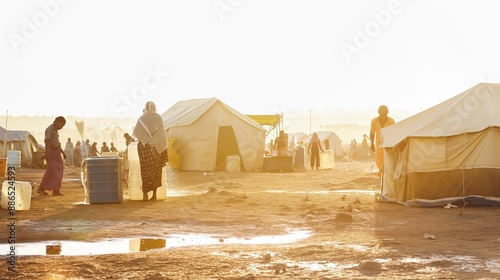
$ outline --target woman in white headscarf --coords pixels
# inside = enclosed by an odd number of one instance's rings
[[[168,160],[167,149],[167,137],[165,128],[161,116],[156,113],[156,105],[152,101],[148,101],[143,110],[143,114],[137,121],[133,134],[139,142],[138,145],[138,151],[141,170],[143,200],[148,200],[148,192],[154,192],[150,200],[156,200],[156,194],[157,188],[162,186],[162,168]]]

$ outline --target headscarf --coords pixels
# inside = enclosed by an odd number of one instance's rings
[[[133,134],[140,142],[144,145],[148,144],[154,147],[156,151],[160,154],[167,149],[167,138],[166,131],[164,127],[163,121],[160,115],[156,113],[156,106],[154,102],[150,101],[145,103],[145,107],[143,110],[143,114],[138,120],[134,129]]]
[[[154,102],[150,101],[149,101],[147,102],[146,102],[144,110],[143,108],[143,113],[155,114],[156,112],[156,106]]]

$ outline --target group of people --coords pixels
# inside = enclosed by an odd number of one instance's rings
[[[383,168],[383,149],[380,147],[381,143],[380,130],[384,127],[391,125],[395,123],[394,119],[388,116],[389,111],[387,106],[381,105],[378,109],[379,116],[371,120],[370,127],[370,132],[369,137],[364,133],[362,144],[363,149],[370,150],[375,153],[376,163],[379,170],[377,176],[381,176]],[[310,166],[312,170],[320,168],[320,152],[322,152],[329,149],[329,143],[325,141],[325,150],[316,132],[314,132],[310,140],[307,148],[307,152],[310,156]],[[270,142],[269,151],[276,150],[278,156],[285,156],[290,154],[288,134],[281,130],[278,137]],[[355,139],[351,141],[351,151],[356,150],[358,145]],[[368,147],[368,137],[371,143]],[[299,148],[303,145],[299,144]]]
[[[157,200],[157,188],[162,186],[162,169],[168,160],[166,131],[161,117],[156,111],[156,104],[149,100],[145,105],[142,116],[138,118],[133,134],[138,139],[138,152],[141,169],[143,200]],[[64,159],[71,163],[78,164],[83,157],[94,156],[110,151],[117,151],[112,142],[109,148],[104,141],[99,153],[96,141],[91,146],[88,138],[83,145],[79,140],[74,147],[69,137],[65,149],[62,149],[58,131],[66,125],[66,119],[59,115],[45,131],[45,148],[46,170],[39,187],[36,192],[41,195],[48,195],[47,190],[52,190],[54,196],[62,196],[61,189],[64,167]],[[381,146],[380,129],[395,123],[394,119],[388,116],[388,107],[383,105],[378,108],[379,116],[372,119],[370,130],[371,149],[376,155],[376,163],[379,170],[377,175],[381,176],[383,168],[383,150]],[[320,167],[319,153],[324,151],[316,131],[310,139],[307,151],[310,155],[310,165],[313,170]],[[280,135],[276,139],[273,147],[282,153],[288,148],[288,139],[284,131],[280,131]],[[128,145],[134,140],[127,132],[124,136]],[[147,195],[152,192],[151,198]]]
[[[99,156],[106,152],[119,152],[112,141],[109,147],[106,142],[103,142],[100,149],[97,148],[97,141],[90,144],[90,140],[88,138],[82,145],[82,141],[78,141],[74,145],[71,139],[72,138],[68,138],[64,148],[64,152],[66,156],[65,163],[67,165],[73,165],[80,168],[82,160],[86,158],[91,157]]]
[[[303,147],[303,142],[298,143],[298,145],[296,148],[294,143],[290,143],[288,135],[284,130],[280,130],[279,135],[275,140],[271,140],[270,145],[270,150],[277,150],[277,156],[284,156],[295,155],[296,151],[298,150],[302,151]],[[310,156],[310,163],[311,169],[318,169],[320,166],[320,162],[319,153],[324,151],[323,147],[317,133],[314,132],[310,140],[308,145],[307,152]],[[303,161],[303,157],[299,156],[299,158],[295,161]]]
[[[165,128],[161,117],[156,111],[156,106],[154,102],[148,101],[145,105],[142,116],[138,118],[133,134],[138,141],[138,152],[141,169],[143,200],[157,200],[157,188],[162,186],[162,169],[168,160],[167,147],[167,138]],[[88,139],[82,144],[79,140],[74,146],[69,137],[64,150],[62,147],[59,137],[59,131],[66,125],[66,120],[63,116],[59,116],[46,128],[44,136],[46,168],[44,175],[36,193],[40,195],[50,195],[45,191],[52,191],[52,196],[62,196],[61,189],[64,170],[64,160],[69,164],[76,164],[80,163],[82,159],[87,157],[98,156],[105,152],[110,152],[117,151],[112,142],[109,147],[104,141],[99,152],[96,141],[91,145]],[[124,134],[127,146],[136,140],[127,133]],[[151,198],[147,195],[152,192]]]

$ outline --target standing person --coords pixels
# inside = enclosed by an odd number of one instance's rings
[[[64,151],[67,157],[66,160],[66,164],[68,165],[72,165],[74,162],[74,155],[73,157],[74,151],[74,145],[71,141],[71,138],[68,138],[65,146]]]
[[[371,124],[370,132],[371,150],[375,152],[376,160],[376,164],[379,170],[377,176],[381,176],[383,168],[383,148],[380,147],[381,144],[380,131],[383,127],[386,127],[395,123],[394,119],[388,116],[389,109],[385,105],[381,105],[378,109],[379,116],[372,119]],[[373,143],[375,139],[375,144]]]
[[[294,165],[294,171],[305,171],[305,149],[303,145],[303,141],[299,141],[299,142],[295,150]]]
[[[110,151],[109,147],[108,147],[106,142],[103,142],[101,149],[101,155],[105,152],[110,152]]]
[[[59,116],[55,118],[52,124],[47,127],[45,131],[45,137],[44,141],[45,145],[45,151],[46,169],[39,187],[36,192],[41,195],[49,195],[45,190],[53,190],[53,196],[60,196],[64,195],[60,191],[62,184],[64,169],[64,160],[67,157],[61,147],[58,131],[64,127],[66,123],[65,117]]]
[[[280,130],[279,135],[276,139],[275,142],[275,147],[278,152],[278,156],[286,156],[287,154],[288,143],[287,141],[285,132],[282,130]]]
[[[93,142],[92,146],[90,148],[90,153],[89,151],[90,157],[96,157],[100,155],[100,154],[97,148],[97,142]]]
[[[310,165],[312,170],[317,169],[320,167],[320,163],[319,152],[323,152],[323,148],[322,147],[321,142],[316,132],[314,132],[310,140],[308,148],[308,153],[310,153]]]
[[[131,137],[128,133],[126,133],[122,136],[125,138],[126,142],[126,149],[124,155],[124,163],[125,174],[129,175],[128,174],[129,167],[128,154],[128,145],[129,147],[130,143],[135,142],[135,139]]]
[[[362,145],[363,152],[363,156],[366,157],[369,155],[368,136],[365,133],[363,136]]]
[[[87,155],[84,157],[89,157],[90,155],[91,146],[90,141],[88,138],[85,142],[85,143],[87,150]]]
[[[82,160],[88,157],[89,153],[89,150],[87,145],[84,141],[84,143],[82,143],[80,148],[81,156],[81,160]],[[83,142],[83,139],[82,140]]]
[[[131,137],[127,132],[126,134],[125,132],[124,137],[126,140],[126,146],[128,147],[129,144],[136,141],[135,140],[135,139]]]
[[[154,102],[148,101],[145,105],[142,116],[137,121],[133,134],[138,140],[139,142],[137,146],[141,170],[143,200],[148,200],[148,192],[154,192],[150,200],[156,200],[156,196],[157,188],[162,186],[162,168],[168,160],[167,149],[167,137],[165,128],[161,116],[156,111],[156,106]]]
[[[79,141],[77,141],[75,145],[74,152],[74,166],[76,167],[80,167],[81,165],[82,158],[81,155],[81,142]]]
[[[110,144],[110,152],[118,152],[118,151],[114,145],[114,144],[112,141]]]

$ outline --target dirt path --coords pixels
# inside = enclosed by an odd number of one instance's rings
[[[64,197],[40,196],[33,194],[30,211],[17,211],[16,241],[19,248],[42,247],[41,255],[17,256],[15,272],[9,272],[9,262],[4,263],[0,269],[0,279],[23,279],[375,279],[497,279],[500,273],[500,208],[491,207],[457,208],[411,208],[400,205],[376,202],[377,177],[370,173],[372,162],[338,162],[335,169],[288,173],[213,172],[215,173],[168,171],[168,198],[164,201],[146,202],[125,200],[120,204],[84,204],[84,191],[79,179],[79,168],[65,169]],[[39,183],[44,170],[24,168],[17,173],[16,180]],[[132,243],[162,247],[154,250],[131,252]],[[3,253],[8,253],[7,237],[0,244]],[[8,212],[2,209],[0,217],[7,226]],[[3,225],[0,236],[7,236],[7,227]],[[124,252],[118,253],[122,245],[126,247]],[[110,247],[111,253],[105,254]]]

